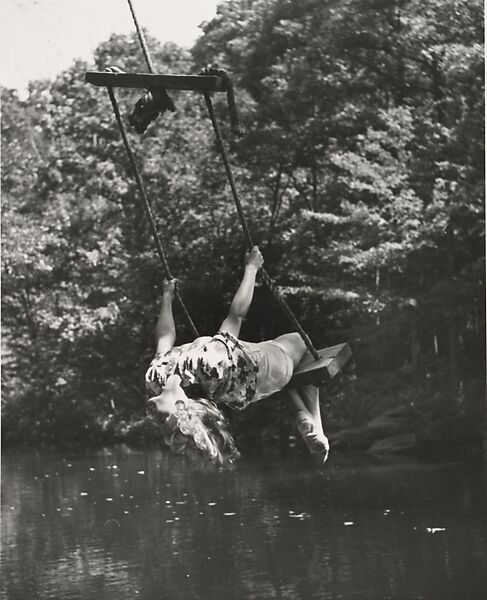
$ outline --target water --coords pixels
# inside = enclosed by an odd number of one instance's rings
[[[2,462],[2,599],[166,599],[170,600],[323,599],[425,599],[458,600],[487,598],[487,476],[482,464],[421,464],[414,461],[382,462],[371,458],[334,455],[326,469],[319,473],[305,455],[300,453],[245,456],[235,471],[221,474],[196,471],[182,459],[158,450],[132,450],[121,448],[64,455],[50,452],[4,452]]]

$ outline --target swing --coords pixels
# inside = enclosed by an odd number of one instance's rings
[[[142,73],[108,72],[88,71],[85,76],[85,81],[99,87],[115,87],[148,89],[152,87],[176,90],[207,92],[218,92],[227,91],[227,86],[225,81],[221,76],[207,75],[173,75],[169,74],[163,75]]]
[[[153,215],[127,135],[113,90],[114,87],[139,88],[149,90],[145,93],[153,105],[152,112],[146,120],[145,126],[165,109],[174,110],[172,102],[167,96],[165,89],[193,91],[203,93],[227,176],[248,248],[251,249],[254,245],[236,187],[233,175],[211,100],[210,92],[226,92],[232,128],[234,135],[241,135],[237,117],[232,83],[227,74],[222,70],[212,68],[206,69],[199,75],[161,75],[155,74],[144,37],[136,17],[131,0],[127,0],[129,5],[145,59],[149,73],[125,73],[112,67],[104,71],[88,71],[85,76],[85,81],[96,86],[106,87],[110,98],[115,116],[151,229],[161,263],[167,278],[172,278],[163,245],[158,233]],[[288,387],[304,384],[324,385],[342,370],[352,356],[352,352],[348,342],[317,350],[267,272],[262,268],[262,279],[301,336],[308,349],[289,382]],[[175,297],[194,335],[199,338],[198,332],[176,288]],[[168,101],[164,106],[157,106],[154,98],[157,94],[166,97]]]

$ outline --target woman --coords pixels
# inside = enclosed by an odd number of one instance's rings
[[[318,389],[311,385],[291,389],[285,388],[306,351],[306,347],[299,334],[290,332],[271,341],[252,343],[239,340],[241,324],[249,309],[253,296],[256,276],[263,263],[263,256],[255,245],[246,256],[244,274],[230,307],[229,313],[216,335],[199,337],[191,343],[174,347],[176,333],[172,310],[175,280],[164,281],[162,304],[156,328],[156,354],[146,374],[146,389],[153,395],[148,401],[153,408],[167,417],[162,427],[165,441],[176,452],[197,451],[204,454],[215,464],[224,465],[233,462],[239,455],[223,415],[216,405],[223,403],[240,410],[246,408],[249,404],[282,391],[295,411],[297,427],[312,453],[323,462],[327,460],[329,445],[321,423]]]

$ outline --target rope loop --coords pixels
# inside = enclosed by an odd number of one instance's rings
[[[216,65],[209,65],[202,70],[198,75],[217,76],[223,79],[226,87],[227,102],[232,133],[234,137],[239,138],[243,136],[243,132],[240,126],[236,104],[233,83],[230,76],[225,70],[221,69]]]

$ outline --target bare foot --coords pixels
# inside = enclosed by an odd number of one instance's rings
[[[296,426],[312,455],[322,464],[326,462],[329,452],[329,442],[321,427],[318,426],[307,412],[299,411],[296,417]]]

